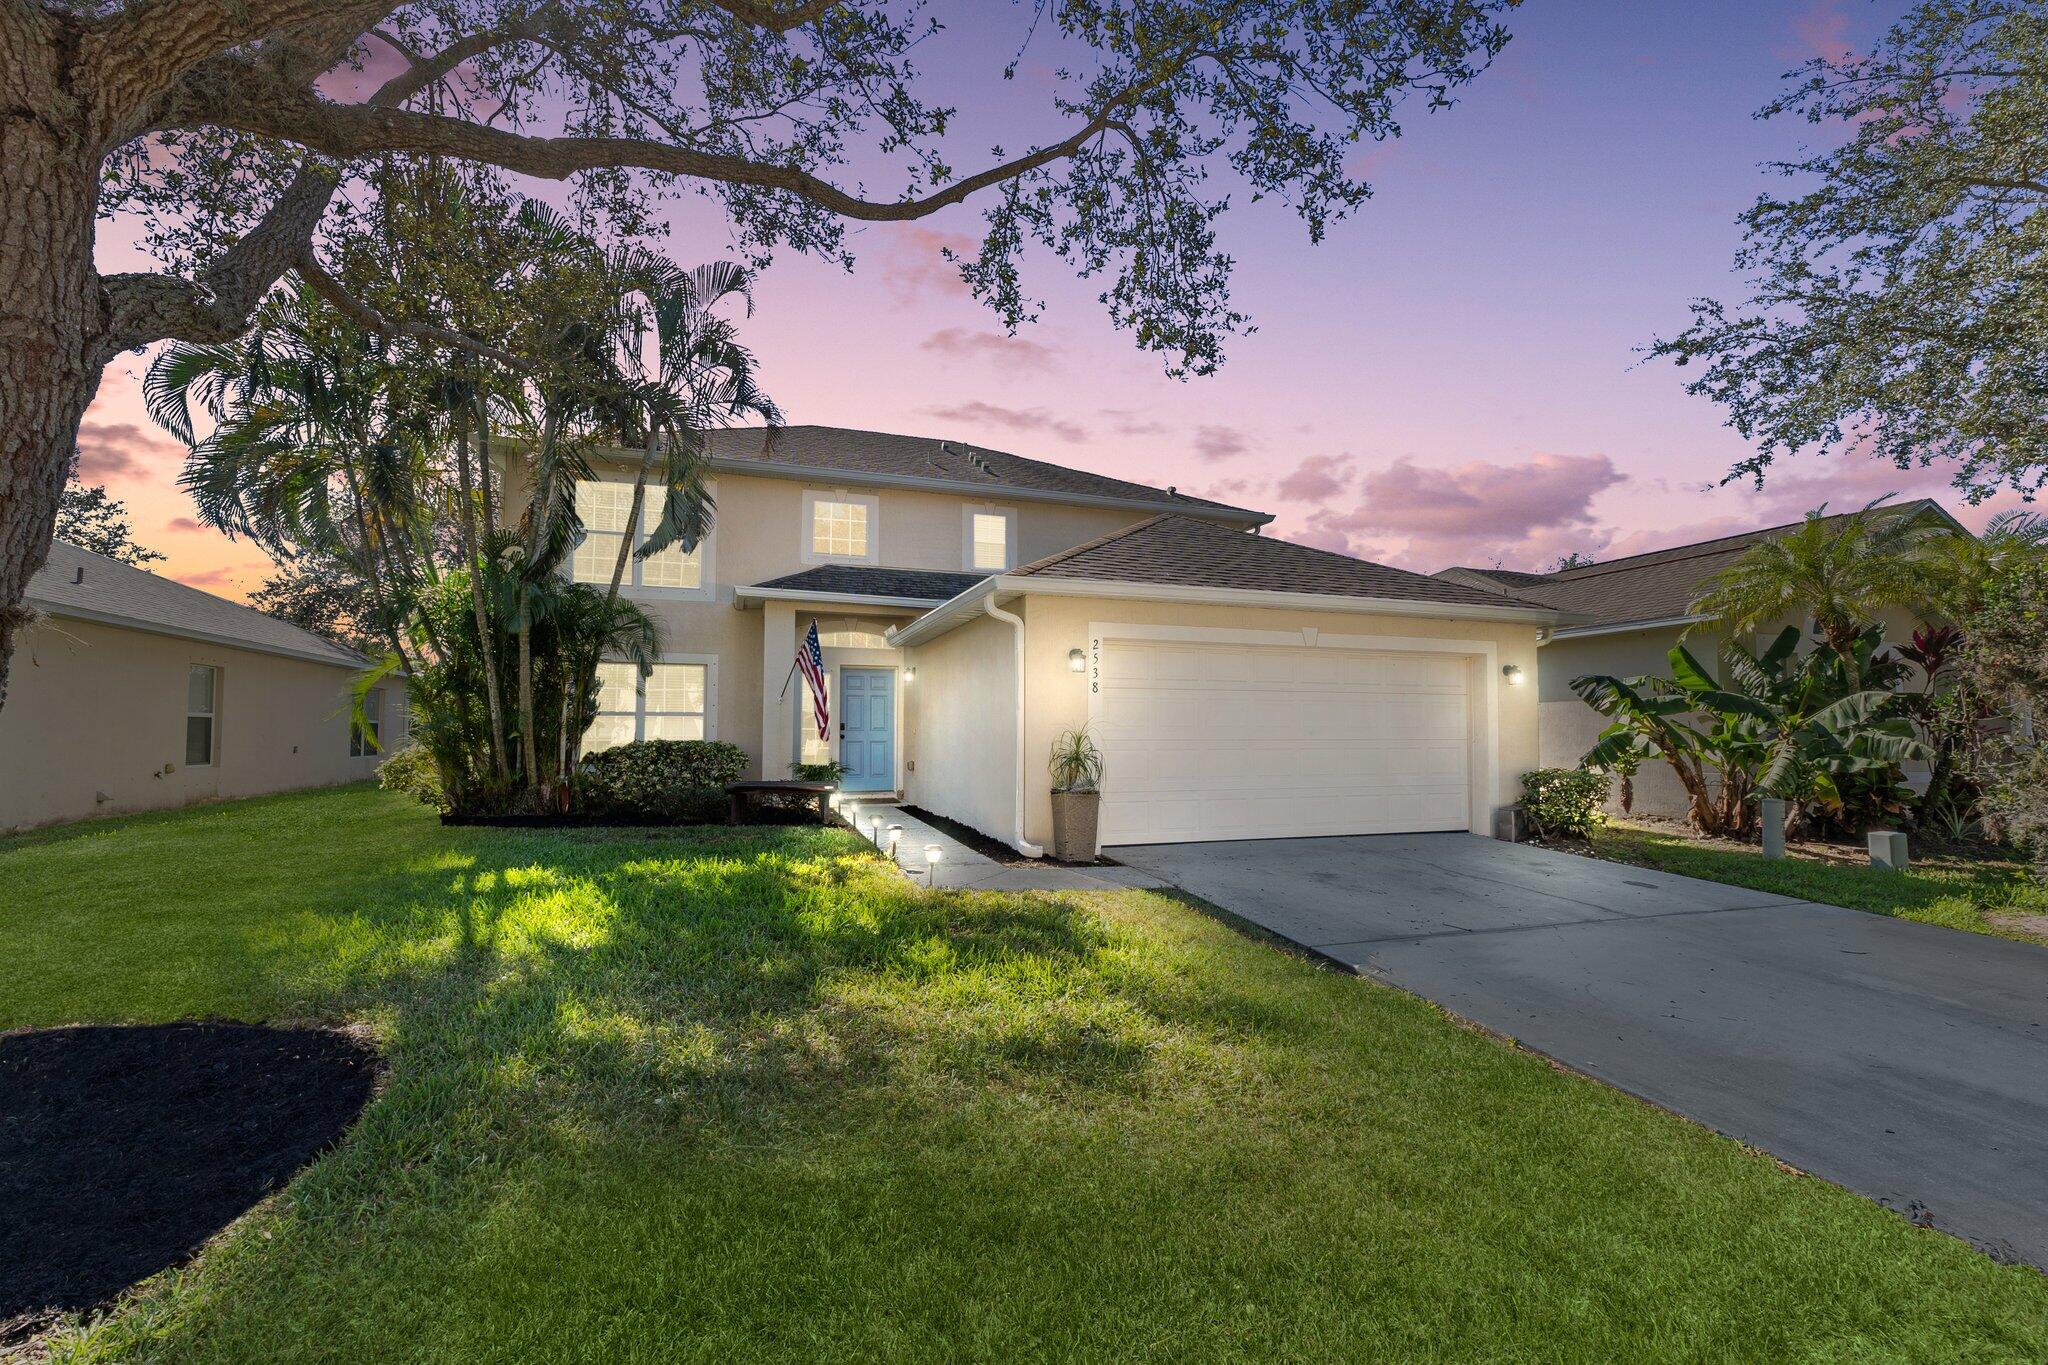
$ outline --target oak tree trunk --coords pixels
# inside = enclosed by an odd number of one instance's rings
[[[106,358],[101,352],[103,306],[92,256],[98,161],[84,145],[84,131],[65,128],[49,105],[48,83],[0,50],[0,237],[0,707],[5,705],[11,655],[32,614],[22,602],[28,582],[47,560],[57,511],[84,413],[94,396]]]

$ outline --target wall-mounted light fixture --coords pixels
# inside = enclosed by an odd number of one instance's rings
[[[915,667],[908,667],[903,672],[903,679],[907,684],[915,680],[917,671]]]
[[[1086,671],[1086,654],[1081,648],[1074,648],[1069,651],[1068,660],[1070,671],[1077,673],[1082,673]]]
[[[1525,681],[1525,672],[1519,665],[1511,663],[1503,666],[1502,674],[1509,686],[1522,686]]]

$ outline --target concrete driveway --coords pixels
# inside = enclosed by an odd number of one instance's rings
[[[1393,983],[1577,1068],[2007,1257],[2048,1267],[2048,949],[1456,833],[1119,847],[1113,856],[1352,969]]]

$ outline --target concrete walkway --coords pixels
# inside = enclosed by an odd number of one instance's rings
[[[1398,985],[1557,1059],[2004,1256],[2048,1267],[2048,949],[1464,834],[1117,847],[1110,854],[1344,965]]]
[[[894,804],[884,802],[848,803],[841,809],[866,837],[871,819],[881,816],[885,832],[879,847],[887,850],[889,825],[903,828],[896,847],[896,862],[914,882],[943,889],[970,889],[996,891],[1052,890],[1093,890],[1164,887],[1170,883],[1154,873],[1131,867],[1071,867],[1001,863],[973,849]],[[942,853],[935,868],[926,862],[925,848],[936,845]]]

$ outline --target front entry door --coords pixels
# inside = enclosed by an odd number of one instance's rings
[[[857,792],[885,791],[894,789],[894,670],[889,668],[841,667],[840,761],[847,771],[841,783],[843,790]]]

